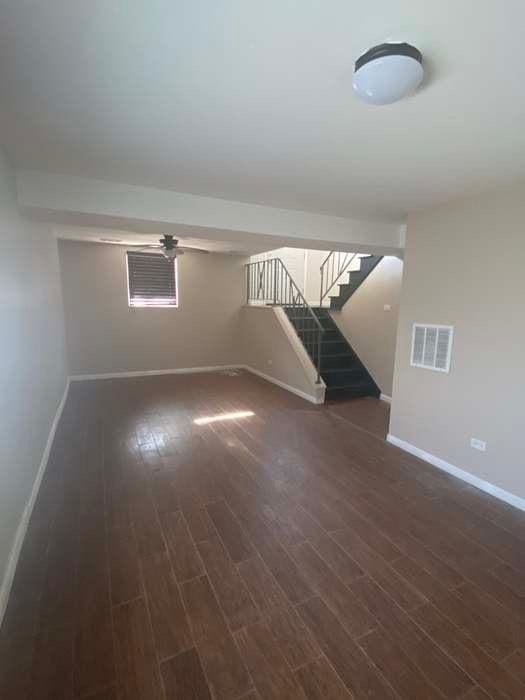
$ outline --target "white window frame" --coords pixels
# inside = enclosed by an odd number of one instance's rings
[[[412,328],[412,337],[410,357],[410,365],[419,368],[444,373],[449,373],[450,371],[451,359],[454,335],[454,326],[449,325],[431,324],[427,323],[415,322]],[[448,347],[447,359],[445,368],[440,368],[435,366],[436,354],[434,356],[434,366],[430,366],[422,363],[417,363],[413,361],[416,330],[417,327],[423,327],[425,330],[425,341],[427,329],[434,329],[438,331],[441,329],[447,329],[450,333],[450,341]],[[437,341],[436,344],[436,348],[435,353],[437,353]]]
[[[176,257],[174,260],[175,291],[176,297],[176,304],[151,304],[153,303],[146,304],[132,303],[130,294],[129,271],[129,265],[127,251],[126,252],[125,258],[126,262],[126,281],[127,287],[128,309],[146,309],[150,308],[157,309],[164,309],[177,310],[179,307],[179,280],[178,261]]]

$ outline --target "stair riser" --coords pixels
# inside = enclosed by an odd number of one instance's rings
[[[322,340],[326,343],[331,342],[344,342],[339,331],[335,329],[331,330],[326,330],[323,334]]]
[[[374,268],[377,263],[376,256],[371,256],[373,257],[361,258],[360,265],[360,271],[367,274]]]
[[[332,357],[328,356],[322,356],[321,368],[322,370],[337,369],[346,367],[350,368],[351,367],[356,366],[356,360],[355,355],[350,355],[346,356],[336,356]]]
[[[335,342],[323,342],[321,348],[322,346],[322,356],[325,357],[336,354],[342,354],[348,352],[349,348],[348,344],[344,341],[339,341]],[[327,339],[323,339],[324,341]]]
[[[305,339],[310,343],[314,337],[317,338],[317,328],[303,329],[296,328],[296,331],[301,339]],[[339,331],[332,330],[328,331],[324,331],[322,334],[321,340],[323,343],[327,342],[342,341]],[[343,346],[343,349],[339,352],[344,352],[348,349]]]
[[[348,399],[369,396],[379,398],[380,394],[379,390],[371,386],[368,388],[352,388],[348,387],[342,388],[327,388],[325,394],[325,400],[329,401],[332,400]]]
[[[367,275],[363,273],[359,272],[352,272],[348,282],[339,284],[338,285],[340,292],[349,288],[354,287],[356,288],[363,282]]]
[[[361,367],[354,367],[344,371],[323,371],[322,375],[326,385],[330,387],[335,386],[351,386],[357,384],[365,383],[368,379],[367,372]]]

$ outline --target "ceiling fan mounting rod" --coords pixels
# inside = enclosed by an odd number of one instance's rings
[[[176,247],[178,243],[178,239],[174,239],[174,236],[170,234],[165,234],[160,240],[159,238],[159,242],[165,249],[170,250]]]

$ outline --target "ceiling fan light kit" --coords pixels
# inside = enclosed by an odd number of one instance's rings
[[[414,46],[404,43],[384,43],[371,48],[356,60],[353,81],[353,88],[357,95],[365,102],[376,105],[383,105],[393,103],[414,92],[422,82],[424,75],[421,52]]]
[[[170,260],[172,260],[185,254],[183,250],[178,250],[177,251],[175,247],[171,248],[161,248],[161,252],[166,259]]]

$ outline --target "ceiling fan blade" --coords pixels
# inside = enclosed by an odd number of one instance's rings
[[[156,245],[145,245],[147,246],[136,244],[131,244],[133,245],[129,245],[125,246],[128,248],[132,248],[137,252],[144,252],[149,251],[154,252],[155,250],[160,251],[163,249],[160,246]]]
[[[209,252],[208,250],[197,248],[182,246],[177,246],[176,245],[175,250],[183,252],[192,252],[208,254]]]

